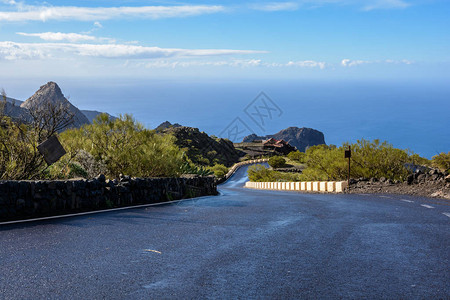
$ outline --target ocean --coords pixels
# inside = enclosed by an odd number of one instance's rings
[[[340,80],[321,81],[317,80],[241,80],[159,79],[145,80],[139,79],[82,81],[84,80],[62,79],[57,82],[66,96],[70,96],[70,101],[79,108],[105,111],[114,115],[129,113],[148,128],[154,128],[166,120],[194,127],[213,135],[229,138],[235,141],[250,133],[261,135],[272,134],[291,126],[313,128],[323,132],[327,144],[341,145],[345,141],[354,142],[360,138],[385,140],[399,148],[408,149],[425,157],[430,158],[438,153],[450,151],[450,86],[447,82]],[[9,93],[8,96],[24,100],[28,96]],[[38,86],[32,86],[36,91]]]

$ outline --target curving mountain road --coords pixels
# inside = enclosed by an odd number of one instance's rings
[[[247,179],[245,166],[220,187],[221,196],[206,197],[158,206],[32,223],[0,226],[0,299],[114,299],[221,298],[260,299],[313,298],[373,298],[434,299],[450,297],[450,202],[425,198],[385,195],[330,195],[248,190],[241,188]]]

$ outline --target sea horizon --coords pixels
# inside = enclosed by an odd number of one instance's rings
[[[198,128],[208,134],[226,138],[230,138],[226,130],[237,118],[244,135],[252,133],[259,135],[273,134],[288,127],[308,127],[324,132],[326,144],[341,145],[345,142],[355,142],[362,138],[370,140],[377,139],[391,143],[394,147],[410,150],[429,159],[433,156],[450,149],[450,119],[448,118],[450,89],[443,79],[441,83],[433,81],[426,82],[418,80],[391,81],[344,79],[325,80],[311,79],[284,79],[272,80],[264,79],[246,80],[230,79],[219,80],[195,79],[191,80],[163,79],[119,79],[104,81],[77,80],[60,78],[57,82],[68,99],[80,109],[107,112],[115,116],[122,114],[130,114],[148,128],[154,128],[164,121]],[[262,91],[280,110],[265,119],[262,127],[247,108]],[[46,82],[25,81],[20,84],[10,84],[4,87],[9,97],[24,101]]]

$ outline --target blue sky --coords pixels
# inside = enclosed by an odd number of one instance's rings
[[[1,79],[28,78],[45,81],[61,77],[86,78],[136,77],[141,78],[269,78],[312,78],[327,79],[340,78],[448,80],[450,61],[450,3],[446,0],[310,0],[288,1],[232,1],[228,0],[187,2],[173,1],[93,0],[85,1],[38,1],[0,0],[0,57]]]

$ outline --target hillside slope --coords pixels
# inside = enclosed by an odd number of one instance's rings
[[[245,154],[236,149],[231,141],[220,138],[219,139],[215,139],[209,136],[204,132],[200,132],[198,128],[182,126],[180,127],[169,127],[161,132],[165,134],[172,134],[175,138],[175,144],[181,148],[187,149],[185,150],[187,155],[196,165],[211,166],[218,163],[230,166],[239,161],[239,158]]]

